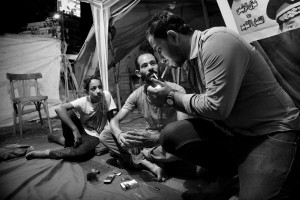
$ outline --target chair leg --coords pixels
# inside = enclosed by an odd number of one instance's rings
[[[44,103],[44,105],[43,105],[47,118],[49,130],[49,133],[52,134],[52,128],[50,119],[48,105],[47,100],[45,100]]]
[[[18,104],[17,103],[13,103],[13,136],[16,136],[16,128],[17,124],[18,112],[17,113],[18,107],[17,106]]]
[[[38,101],[35,105],[38,112],[41,125],[43,128],[43,119],[42,118],[40,108],[41,110],[41,103],[39,102]]]
[[[13,135],[16,136],[16,126],[17,114],[15,113],[13,113]]]
[[[18,105],[18,112],[19,122],[20,134],[21,138],[23,138],[22,125],[22,109],[23,111],[22,106],[20,102]]]

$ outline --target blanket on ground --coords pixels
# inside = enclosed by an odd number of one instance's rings
[[[150,183],[143,184],[142,180],[138,180],[140,186],[126,191],[121,190],[120,184],[122,176],[116,176],[112,184],[104,184],[102,181],[108,174],[101,174],[97,183],[91,183],[86,180],[86,174],[83,169],[79,164],[60,160],[41,159],[27,160],[24,157],[12,160],[6,161],[0,163],[0,190],[1,192],[0,199],[5,199],[40,200],[57,199],[62,200],[67,199],[94,200],[109,200],[120,199],[124,200],[145,199],[153,199],[157,200],[166,198],[174,200],[181,199],[179,192],[161,184],[160,185],[160,190],[156,191],[153,187],[149,187]]]
[[[2,147],[0,147],[0,162],[11,159],[18,157],[26,156],[24,155],[35,148],[32,147],[32,146],[24,144],[9,144]]]

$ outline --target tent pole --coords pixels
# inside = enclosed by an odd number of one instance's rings
[[[69,91],[68,86],[68,74],[67,76],[68,70],[66,66],[65,61],[64,63],[64,72],[65,86],[65,93],[66,97],[65,102],[68,102],[69,100],[69,98],[68,89]]]
[[[118,76],[116,68],[115,60],[115,56],[114,49],[112,43],[112,38],[111,31],[109,31],[109,37],[108,37],[110,49],[111,49],[112,55],[113,70],[114,74],[114,80],[116,87],[117,100],[118,106],[119,111],[121,108],[120,94],[118,82]]]
[[[74,99],[77,99],[79,97],[79,93],[77,81],[74,74],[72,67],[69,61],[69,59],[68,61],[66,55],[65,58],[65,63],[68,63],[66,64],[68,71],[68,72],[70,75],[70,77],[72,81],[72,85],[73,87],[71,88]],[[74,87],[75,89],[76,94],[74,94]]]
[[[177,75],[176,79],[176,83],[180,85],[180,83],[181,79],[180,81],[181,75],[181,68],[179,67],[177,68],[177,72],[176,77]]]
[[[62,43],[63,47],[63,56],[62,60],[64,68],[64,72],[65,88],[65,102],[68,102],[69,100],[69,94],[68,90],[69,92],[68,85],[68,70],[67,65],[65,61],[66,57],[67,44],[63,39]]]
[[[119,111],[121,108],[120,93],[119,89],[118,78],[116,82],[116,78],[117,74],[116,72],[115,65],[114,67],[115,81],[116,86],[117,100]]]
[[[206,28],[210,28],[211,27],[210,24],[209,18],[206,5],[205,0],[201,0],[201,3],[203,11],[204,17]]]

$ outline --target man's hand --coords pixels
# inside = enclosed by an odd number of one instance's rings
[[[73,130],[74,140],[74,146],[72,147],[76,148],[82,144],[82,138],[80,133],[78,129],[77,128]]]
[[[159,134],[152,134],[149,132],[145,130],[135,130],[133,131],[121,132],[119,136],[118,137],[118,141],[122,148],[127,149],[134,147],[146,147],[150,145],[150,146],[157,142],[159,138]]]
[[[149,99],[151,102],[152,103],[159,107],[163,105],[166,101],[166,98],[169,93],[172,89],[166,82],[163,82],[159,80],[152,78],[151,81],[152,81],[159,86],[155,87],[150,86],[147,88],[147,92]]]
[[[160,135],[158,131],[156,132],[150,132],[146,130],[140,129],[134,129],[134,131],[128,131],[128,135],[129,133],[131,136],[136,138],[141,144],[137,146],[142,147],[147,147],[152,146],[157,143],[159,139],[159,135]]]
[[[117,140],[121,147],[126,150],[130,149],[131,147],[126,138],[127,138],[127,132],[122,131],[122,133],[121,131],[117,137]]]

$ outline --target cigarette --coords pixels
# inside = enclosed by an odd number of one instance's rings
[[[166,67],[161,77],[162,80],[165,75],[169,67],[170,66],[166,66]]]
[[[156,74],[154,72],[153,74],[158,81],[158,78]]]

